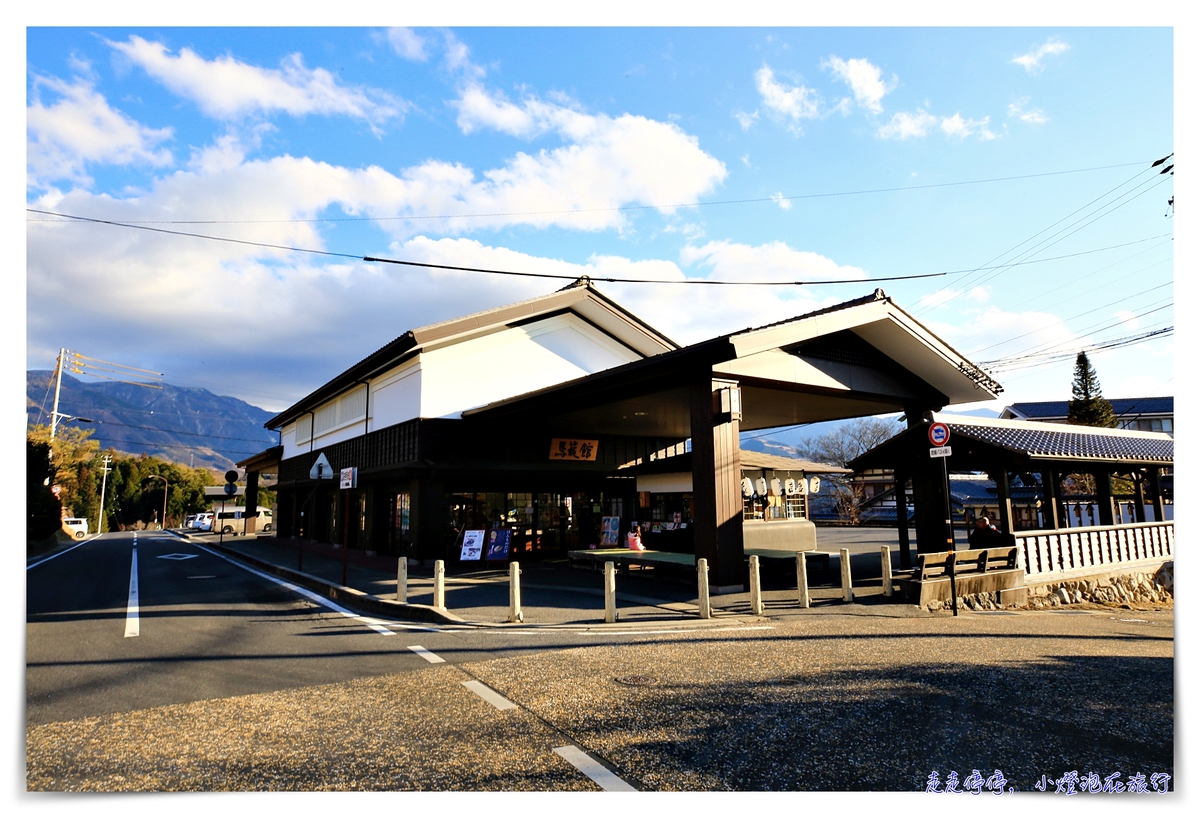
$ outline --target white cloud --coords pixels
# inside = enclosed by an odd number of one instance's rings
[[[65,179],[77,182],[87,182],[86,166],[90,164],[128,165],[142,163],[158,167],[172,163],[172,153],[159,145],[172,137],[172,128],[151,129],[109,106],[104,96],[97,92],[89,82],[77,78],[73,84],[51,77],[34,77],[33,99],[27,110],[27,150],[28,184],[37,187],[55,180]],[[58,99],[48,105],[42,101],[42,92],[47,89],[58,95]]]
[[[999,138],[999,135],[993,132],[987,127],[991,117],[985,117],[978,120],[965,119],[957,113],[951,117],[943,118],[940,124],[942,131],[949,137],[956,137],[963,139],[972,135],[978,134],[981,139],[986,141]]]
[[[758,119],[759,115],[757,111],[749,113],[739,110],[732,114],[743,130],[748,131]]]
[[[148,41],[132,34],[127,42],[107,42],[110,46],[175,93],[193,101],[209,116],[224,120],[279,111],[295,116],[312,114],[345,116],[366,121],[377,134],[382,123],[403,113],[407,104],[382,91],[343,85],[326,69],[305,67],[302,56],[296,53],[284,59],[279,69],[268,69],[243,63],[228,55],[207,60],[185,47],[175,56],[161,43]]]
[[[831,56],[823,62],[821,67],[831,69],[834,75],[850,86],[858,105],[875,114],[882,113],[882,98],[899,84],[894,74],[890,82],[883,82],[881,69],[865,59],[856,59],[844,60],[836,56]]]
[[[1056,56],[1068,50],[1070,46],[1051,36],[1044,44],[1024,54],[1015,56],[1010,62],[1024,67],[1027,72],[1033,74],[1041,72],[1044,68],[1042,61],[1045,56]]]
[[[1026,110],[1025,106],[1029,101],[1029,97],[1025,97],[1008,105],[1008,117],[1020,119],[1022,121],[1031,124],[1043,124],[1047,122],[1048,118],[1041,109],[1034,109]]]
[[[582,113],[576,106],[546,102],[532,95],[527,95],[520,105],[511,102],[500,92],[489,92],[480,85],[472,83],[460,91],[459,98],[452,103],[459,111],[457,122],[463,133],[468,134],[479,128],[488,128],[524,138],[530,138],[557,131],[571,140],[583,140],[596,130],[598,118]]]
[[[421,62],[428,59],[428,54],[425,49],[425,41],[410,28],[402,27],[392,27],[387,30],[387,40],[396,54],[408,60]]]
[[[741,158],[742,163],[747,167],[751,167],[751,163],[750,161],[749,154],[744,154]]]
[[[891,139],[906,139],[926,136],[930,130],[939,125],[939,118],[922,110],[911,113],[907,112],[899,112],[893,115],[890,121],[878,129],[877,134],[880,138]]]
[[[789,130],[798,135],[802,133],[800,122],[805,119],[817,118],[821,116],[821,97],[816,91],[803,85],[787,86],[775,79],[774,73],[770,67],[764,64],[755,75],[756,86],[762,99],[763,104],[773,116],[790,121]]]
[[[445,50],[444,57],[445,66],[450,72],[460,75],[470,81],[481,81],[486,74],[485,69],[471,61],[469,48],[464,44],[449,30],[442,30]]]
[[[728,280],[754,280],[807,281],[835,279],[866,279],[866,273],[861,268],[841,265],[820,254],[795,249],[780,241],[754,246],[721,240],[710,242],[700,247],[688,246],[681,251],[681,260],[685,266],[702,265],[712,269],[712,277]]]
[[[792,209],[792,202],[784,196],[782,192],[778,192],[771,195],[770,199],[776,203],[780,208],[786,211]]]
[[[973,135],[978,135],[981,140],[988,141],[1000,136],[988,128],[990,117],[979,119],[966,119],[958,113],[948,117],[941,117],[930,114],[921,108],[914,112],[899,112],[877,130],[877,137],[885,139],[898,139],[923,138],[936,129],[941,130],[948,138],[957,137],[961,139]]]

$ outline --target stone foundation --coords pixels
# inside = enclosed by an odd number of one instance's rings
[[[1173,561],[1165,563],[1155,574],[1139,572],[1100,579],[1084,580],[1071,580],[1045,585],[1031,586],[1028,607],[1036,609],[1089,602],[1094,604],[1115,605],[1173,605]]]

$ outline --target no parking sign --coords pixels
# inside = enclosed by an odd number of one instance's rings
[[[934,446],[938,447],[945,446],[949,439],[950,435],[949,427],[945,423],[935,422],[929,427],[928,436],[930,443]]]

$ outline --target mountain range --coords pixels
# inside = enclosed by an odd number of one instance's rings
[[[93,436],[103,447],[135,455],[144,453],[185,465],[221,469],[230,468],[235,462],[277,444],[279,436],[262,425],[275,414],[232,397],[216,395],[205,389],[163,385],[159,389],[119,382],[93,383],[63,374],[58,413],[94,422],[64,421],[69,425],[95,429]],[[54,371],[36,370],[27,371],[27,417],[29,423],[48,424],[54,400]]]

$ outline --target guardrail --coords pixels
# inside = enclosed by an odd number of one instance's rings
[[[1116,566],[1125,562],[1173,555],[1173,521],[1165,521],[1067,529],[1023,531],[1014,534],[1023,568],[1027,576],[1060,572],[1086,568]]]

